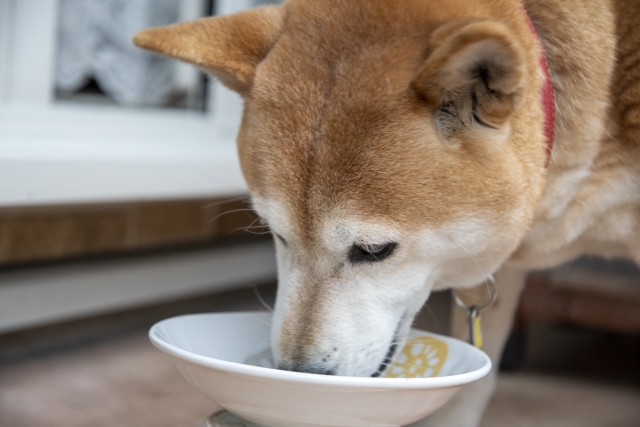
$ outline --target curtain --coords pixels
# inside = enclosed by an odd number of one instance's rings
[[[133,34],[146,27],[170,24],[178,20],[180,11],[180,0],[60,0],[58,37],[55,76],[56,89],[67,92],[74,92],[84,86],[91,78],[95,79],[103,91],[121,104],[134,105],[163,105],[168,101],[175,89],[176,81],[176,67],[173,61],[135,47],[131,41]]]

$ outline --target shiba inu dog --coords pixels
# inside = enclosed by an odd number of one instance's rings
[[[144,30],[133,39],[137,45],[199,66],[244,97],[244,115],[238,138],[238,151],[255,209],[274,232],[279,272],[279,286],[273,326],[273,354],[281,368],[314,373],[365,376],[379,376],[405,336],[414,317],[433,290],[474,286],[494,272],[500,294],[494,307],[484,315],[486,351],[496,361],[508,333],[527,269],[551,267],[584,253],[640,259],[640,2],[607,0],[288,0],[282,5]],[[494,376],[469,387],[421,425],[476,426],[493,388]],[[552,83],[555,104],[546,107],[540,98],[547,83]],[[464,338],[465,323],[457,318],[453,333]],[[555,134],[551,149],[548,131],[550,120]]]

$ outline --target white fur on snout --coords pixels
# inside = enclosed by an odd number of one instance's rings
[[[333,218],[328,224],[316,250],[304,257],[294,253],[300,249],[291,244],[287,245],[277,242],[279,277],[279,287],[273,323],[272,340],[276,362],[289,362],[282,354],[282,332],[284,327],[295,330],[304,315],[315,307],[300,307],[300,295],[308,294],[310,286],[321,287],[322,300],[308,303],[322,305],[321,312],[312,326],[315,339],[312,343],[305,343],[304,353],[338,375],[369,376],[375,373],[388,355],[390,346],[394,344],[399,347],[406,336],[414,316],[426,300],[431,290],[433,266],[419,257],[414,257],[401,243],[392,256],[380,262],[354,264],[348,261],[347,254],[352,244],[379,244],[404,240],[399,231],[380,224],[349,222]]]
[[[357,265],[357,266],[345,265],[342,273],[335,277],[324,277],[315,285],[326,287],[329,291],[325,293],[326,300],[322,301],[322,312],[321,321],[313,325],[314,334],[318,337],[305,352],[314,355],[319,362],[330,354],[330,363],[325,366],[339,375],[356,376],[369,376],[375,373],[388,354],[390,346],[397,340],[403,340],[414,316],[428,296],[429,288],[423,285],[427,282],[428,271],[424,268],[404,268],[396,273],[379,274],[381,269],[370,268],[370,272],[365,271],[371,266]],[[285,283],[281,282],[274,319],[273,340],[275,347],[279,344],[282,321],[296,322],[296,318],[291,318],[290,304],[304,285],[296,279],[305,274],[295,268],[279,277],[290,279]],[[279,353],[277,353],[278,361],[282,361]],[[378,269],[379,275],[372,271]]]
[[[276,362],[291,366],[301,362],[291,355],[303,354],[305,363],[339,375],[354,376],[371,376],[384,361],[392,344],[402,345],[413,320],[433,289],[477,285],[498,267],[516,243],[496,245],[496,241],[507,242],[518,239],[502,235],[501,226],[494,221],[475,217],[436,228],[427,228],[416,234],[383,223],[350,218],[344,213],[335,211],[322,222],[321,233],[312,237],[313,241],[301,245],[302,237],[290,234],[296,229],[281,206],[263,200],[255,205],[271,226],[289,242],[285,245],[276,238],[279,285],[272,329],[272,345]],[[347,259],[351,245],[381,244],[395,242],[399,245],[391,256],[378,262],[353,264]],[[288,354],[282,352],[283,347],[288,348]]]

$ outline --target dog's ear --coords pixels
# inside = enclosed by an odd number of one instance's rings
[[[438,29],[433,35],[430,45],[431,52],[412,83],[413,88],[433,107],[438,131],[446,138],[454,137],[457,133],[467,131],[476,126],[499,129],[507,123],[510,116],[518,107],[521,100],[526,74],[525,63],[521,47],[508,27],[498,22],[487,20],[475,20],[463,22],[454,22]]]
[[[256,67],[268,53],[275,43],[279,35],[283,20],[283,9],[278,6],[266,6],[228,16],[211,17],[159,27],[145,29],[135,34],[133,39],[134,45],[177,59],[196,65],[213,75],[229,88],[242,94],[246,92],[251,85]]]

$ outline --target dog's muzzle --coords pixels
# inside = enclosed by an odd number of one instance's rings
[[[278,369],[288,371],[307,373],[322,375],[336,375],[336,367],[328,367],[321,364],[311,362],[307,363],[298,363],[296,364],[283,362],[278,365]]]

